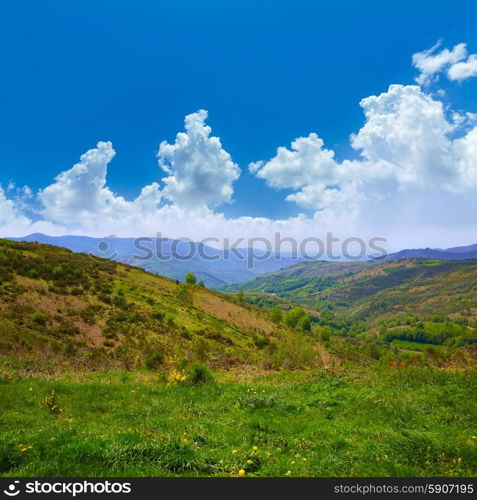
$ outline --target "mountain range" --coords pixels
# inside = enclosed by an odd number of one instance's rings
[[[161,275],[176,280],[183,281],[186,273],[191,272],[209,288],[218,288],[233,284],[246,282],[260,276],[294,266],[292,272],[302,268],[298,265],[305,260],[286,253],[274,254],[262,259],[264,253],[257,249],[237,248],[228,252],[202,244],[166,238],[120,238],[112,236],[101,238],[74,235],[64,236],[49,236],[38,232],[21,238],[8,238],[13,241],[36,242],[66,248],[75,252],[89,254],[93,257],[107,258],[119,262],[140,267],[152,273]],[[389,254],[383,262],[405,259],[435,259],[450,261],[477,259],[477,244],[467,246],[453,247],[445,249],[428,248],[418,249],[405,249]],[[371,257],[368,261],[347,262],[313,261],[311,263],[321,264],[312,268],[314,273],[330,275],[356,268],[364,268],[377,263]],[[260,257],[250,264],[252,253]]]
[[[471,244],[473,245],[456,247],[444,249],[427,248],[419,249],[405,249],[388,255],[386,260],[392,260],[412,258],[429,258],[445,260],[465,260],[477,258],[477,244]]]
[[[84,236],[49,236],[38,232],[21,238],[7,238],[13,241],[36,242],[66,248],[75,252],[90,254],[93,258],[98,257],[110,259],[143,268],[149,272],[177,280],[182,281],[186,273],[191,272],[209,288],[222,286],[227,284],[245,281],[259,275],[292,265],[301,260],[285,253],[279,255],[273,254],[265,260],[255,259],[252,266],[249,261],[252,250],[245,248],[236,248],[228,252],[198,243],[193,243],[165,238],[121,238],[115,237],[95,238]],[[264,255],[259,250],[255,249],[255,255]]]

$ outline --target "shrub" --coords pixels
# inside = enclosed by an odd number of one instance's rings
[[[285,323],[288,327],[292,328],[296,328],[300,319],[307,314],[305,312],[303,309],[299,308],[294,308],[286,314],[285,319]]]
[[[166,323],[168,327],[174,328],[176,325],[174,317],[171,315],[167,315],[166,318]]]
[[[270,311],[270,320],[276,323],[280,323],[281,322],[283,318],[283,314],[281,309],[275,306]]]
[[[187,329],[183,329],[181,333],[181,335],[184,339],[189,340],[193,339],[190,333]]]
[[[286,369],[290,370],[299,369],[303,369],[315,365],[317,361],[315,352],[307,341],[305,337],[298,337],[295,335],[282,335],[278,342],[272,343],[265,348],[264,357],[264,363],[266,368],[271,369]]]
[[[45,314],[39,311],[37,311],[33,313],[32,318],[31,320],[34,325],[39,325],[43,326],[46,324],[47,318]]]
[[[162,322],[164,320],[165,316],[165,314],[161,311],[156,311],[154,314],[154,318],[159,321]]]
[[[332,331],[330,327],[328,326],[324,326],[320,328],[320,334],[321,340],[325,342],[329,342],[331,339],[331,335]]]
[[[156,351],[146,358],[144,362],[144,365],[147,369],[152,370],[157,369],[157,367],[161,365],[163,363],[164,359],[164,353],[161,351]]]
[[[54,390],[52,390],[52,392],[44,398],[41,405],[51,413],[57,415],[61,414],[62,412],[61,408],[60,408],[57,403],[57,399]]]
[[[310,319],[308,315],[303,315],[299,320],[296,327],[299,331],[306,332],[310,332],[311,330],[311,323]]]
[[[268,338],[260,336],[255,336],[254,339],[254,345],[260,349],[266,348],[265,347],[270,344],[270,340]]]
[[[197,283],[197,279],[195,274],[190,272],[185,275],[185,281],[187,284],[191,284],[194,285]]]
[[[191,385],[201,385],[208,382],[213,382],[214,378],[212,373],[208,367],[202,362],[195,362],[191,364],[187,373],[187,379]]]

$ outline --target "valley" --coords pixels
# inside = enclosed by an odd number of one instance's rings
[[[308,262],[296,264],[217,291],[206,289],[184,265],[184,282],[162,277],[133,266],[41,243],[0,241],[0,476],[335,476],[468,476],[477,474],[477,446],[475,422],[477,403],[475,292],[476,261],[444,261],[417,259],[379,263]]]

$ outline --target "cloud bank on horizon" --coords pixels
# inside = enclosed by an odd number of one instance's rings
[[[477,55],[468,53],[466,45],[461,43],[450,49],[439,50],[440,44],[413,55],[413,64],[419,71],[415,85],[391,84],[386,92],[360,100],[366,121],[359,131],[350,136],[350,143],[355,153],[352,158],[339,160],[316,132],[293,140],[289,147],[278,147],[275,157],[250,163],[248,172],[264,181],[268,188],[291,191],[285,198],[308,212],[297,217],[283,220],[252,217],[225,218],[218,207],[233,200],[234,184],[242,172],[206,123],[208,111],[200,110],[185,117],[185,131],[177,134],[174,143],[161,142],[157,154],[159,168],[163,171],[162,185],[156,182],[144,186],[136,199],[130,201],[111,191],[107,184],[107,171],[116,154],[110,141],[102,141],[81,156],[78,163],[58,175],[50,185],[33,194],[29,188],[0,187],[0,235],[15,236],[38,231],[50,234],[82,234],[96,236],[115,234],[122,236],[152,236],[158,232],[167,237],[187,237],[197,240],[207,237],[271,237],[276,232],[297,238],[320,237],[328,230],[339,236],[386,237],[392,247],[457,244],[474,242],[477,180],[477,114],[464,111],[453,111],[443,100],[443,92],[431,90],[441,75],[458,82],[477,75]]]

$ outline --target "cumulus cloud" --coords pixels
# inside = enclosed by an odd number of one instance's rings
[[[17,225],[28,225],[31,221],[22,213],[21,209],[15,201],[11,199],[8,199],[2,187],[0,185],[0,226],[7,226],[11,227]],[[10,190],[14,188],[10,185]]]
[[[266,163],[261,161],[250,164],[249,170],[259,178],[265,179],[270,187],[284,188],[298,188],[308,184],[315,179],[320,178],[324,182],[330,181],[334,178],[336,163],[334,159],[334,152],[323,148],[323,140],[314,133],[312,133],[307,137],[301,137],[292,142],[290,150],[284,147],[278,147],[276,156]]]
[[[353,227],[384,231],[386,227],[410,228],[410,224],[437,225],[447,218],[445,211],[451,207],[464,207],[459,219],[473,224],[476,202],[474,193],[477,186],[477,126],[466,131],[462,124],[469,124],[469,117],[458,114],[449,120],[443,102],[434,99],[417,86],[391,85],[387,92],[363,99],[360,104],[365,114],[365,123],[358,133],[351,136],[351,145],[360,155],[359,159],[336,161],[332,152],[323,148],[323,142],[315,135],[294,140],[290,149],[279,148],[275,157],[268,161],[256,162],[250,167],[253,172],[272,186],[296,190],[286,198],[307,209],[315,210],[314,218],[329,227]],[[314,148],[301,149],[296,146],[309,141],[312,136]],[[436,208],[435,199],[443,204]]]
[[[439,42],[429,49],[421,52],[415,53],[412,58],[413,65],[420,71],[420,75],[416,79],[417,83],[424,85],[428,84],[434,79],[436,74],[440,72],[445,68],[458,62],[466,58],[467,54],[466,43],[460,43],[456,45],[451,49],[444,49],[436,53],[436,51],[442,43]]]
[[[468,55],[466,43],[460,43],[456,45],[451,49],[446,49],[436,52],[441,43],[439,42],[430,49],[414,54],[412,58],[413,64],[420,72],[416,80],[419,84],[424,86],[429,84],[437,79],[439,73],[445,72],[450,81],[462,81],[466,79],[477,75],[477,54],[472,54]]]
[[[477,54],[472,54],[464,61],[459,62],[451,66],[448,71],[448,76],[450,80],[461,81],[470,77],[477,76]]]
[[[178,206],[185,207],[200,207],[204,206],[213,207],[231,201],[233,190],[232,184],[240,176],[240,169],[232,160],[230,154],[222,148],[220,139],[211,135],[211,127],[205,124],[208,115],[206,110],[200,110],[185,117],[185,132],[178,133],[174,144],[170,144],[164,141],[160,144],[158,155],[159,166],[169,175],[162,180],[165,184],[163,191],[163,196]]]
[[[143,188],[139,196],[133,201],[126,201],[123,197],[115,195],[106,185],[107,167],[116,154],[111,143],[99,141],[96,148],[89,150],[80,157],[80,161],[71,168],[61,173],[55,178],[55,182],[39,192],[39,198],[43,206],[42,215],[48,220],[69,226],[78,226],[94,228],[98,225],[113,224],[120,219],[124,223],[130,223],[152,212],[156,209],[161,197],[158,183],[154,183]]]
[[[144,187],[135,199],[128,200],[112,192],[107,185],[107,173],[115,154],[111,142],[101,142],[81,156],[78,163],[61,173],[35,197],[29,188],[16,188],[13,183],[7,193],[0,188],[0,231],[5,237],[39,231],[51,234],[73,234],[133,236],[153,236],[158,233],[171,238],[186,237],[198,240],[205,236],[231,239],[259,237],[273,239],[276,232],[299,239],[310,237],[323,237],[325,232],[363,237],[380,236],[388,238],[390,247],[396,249],[408,246],[442,246],[472,242],[475,231],[475,215],[477,207],[477,116],[469,112],[455,112],[417,85],[391,85],[386,92],[363,99],[360,104],[365,118],[363,126],[349,138],[355,152],[352,157],[339,159],[316,132],[293,140],[289,147],[279,147],[273,158],[250,163],[249,172],[273,188],[290,190],[286,198],[308,213],[284,220],[255,217],[228,218],[215,207],[232,200],[234,182],[239,178],[240,170],[206,123],[207,113],[202,110],[185,117],[185,131],[178,133],[173,144],[161,142],[158,154],[158,165],[166,174],[161,183],[152,183]],[[438,71],[447,71],[461,55],[456,45],[438,60],[417,62],[428,80]],[[35,216],[31,206],[36,200],[41,205]],[[467,61],[465,54],[456,64]]]

